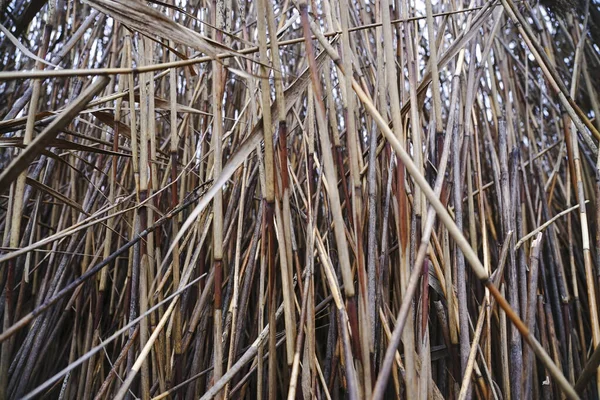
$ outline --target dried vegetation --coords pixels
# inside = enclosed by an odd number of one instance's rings
[[[599,49],[597,41],[598,4],[566,8],[547,1],[549,8],[513,0],[436,1],[230,0],[74,0],[4,0],[0,2],[0,192],[0,399],[33,398],[323,399],[442,398],[457,399],[596,398],[600,381],[600,328],[598,305],[600,266]]]

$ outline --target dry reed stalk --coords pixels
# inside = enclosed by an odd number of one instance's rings
[[[498,398],[595,397],[598,392],[597,293],[600,240],[599,187],[597,70],[600,66],[595,30],[598,7],[583,0],[576,13],[506,0],[484,3],[305,1],[134,2],[127,0],[56,2],[8,0],[0,3],[0,116],[0,227],[3,241],[0,247],[0,398],[303,398]]]

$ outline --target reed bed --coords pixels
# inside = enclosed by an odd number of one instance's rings
[[[547,2],[542,5],[506,0],[439,1],[239,0],[123,0],[43,1],[0,1],[0,166],[0,399],[166,399],[368,399],[401,398],[458,399],[597,398],[600,380],[598,289],[600,270],[600,184],[599,129],[600,10],[595,2]]]

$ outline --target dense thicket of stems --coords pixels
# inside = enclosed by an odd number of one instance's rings
[[[600,382],[600,321],[598,313],[600,262],[600,98],[600,11],[594,2],[547,1],[543,6],[509,0],[448,2],[399,0],[169,1],[114,0],[38,1],[0,1],[0,202],[0,400],[18,398],[98,399],[105,398],[335,399],[430,398],[440,399],[597,398]]]

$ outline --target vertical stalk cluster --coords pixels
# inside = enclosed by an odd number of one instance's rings
[[[0,118],[0,399],[61,398],[377,399],[390,398],[595,398],[600,386],[600,326],[597,300],[600,239],[600,170],[597,79],[600,57],[593,35],[598,6],[587,3],[576,16],[509,1],[467,3],[339,0],[152,2],[133,0],[87,0],[83,2],[1,2],[0,7]]]

